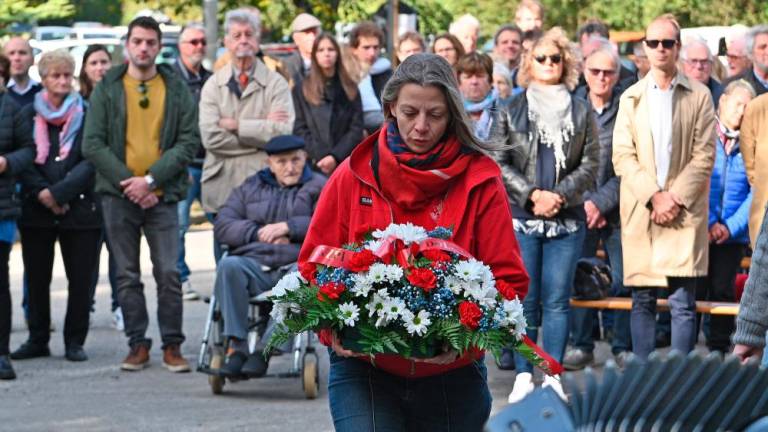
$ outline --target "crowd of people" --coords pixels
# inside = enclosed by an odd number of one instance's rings
[[[289,57],[273,58],[261,53],[259,10],[238,8],[225,14],[223,44],[227,50],[211,72],[202,66],[207,42],[203,26],[188,24],[179,34],[179,58],[173,66],[155,64],[162,38],[160,27],[151,17],[135,18],[128,27],[125,63],[112,68],[109,50],[96,44],[85,51],[80,76],[74,79],[75,59],[63,51],[45,52],[37,63],[41,83],[31,80],[32,50],[27,40],[15,36],[4,45],[0,59],[0,310],[0,379],[16,378],[11,361],[49,356],[51,283],[55,243],[59,243],[68,281],[68,300],[63,332],[66,360],[83,362],[102,245],[107,245],[114,323],[128,338],[129,351],[120,368],[134,372],[149,365],[152,341],[147,334],[149,320],[139,264],[142,232],[149,245],[164,363],[173,373],[191,370],[181,353],[183,301],[198,299],[184,255],[191,205],[197,200],[214,226],[215,292],[221,303],[229,349],[220,373],[227,376],[263,376],[269,364],[261,343],[251,353],[247,339],[248,298],[268,290],[319,244],[339,246],[368,228],[409,221],[427,227],[454,226],[454,241],[491,266],[497,278],[513,284],[523,301],[529,336],[536,341],[540,329],[543,349],[572,371],[590,365],[599,329],[597,311],[569,307],[578,262],[604,251],[612,273],[611,295],[632,298],[632,310],[601,313],[614,357],[621,367],[632,354],[643,360],[666,338],[676,351],[692,352],[702,327],[710,350],[725,353],[732,349],[745,360],[761,353],[768,327],[766,272],[768,168],[768,44],[768,26],[758,25],[728,42],[728,67],[723,67],[703,39],[683,40],[675,17],[663,14],[650,23],[630,65],[619,57],[604,23],[592,19],[580,27],[573,42],[561,28],[544,29],[544,7],[536,0],[522,0],[512,23],[496,30],[490,55],[477,50],[481,23],[469,14],[456,19],[447,32],[428,39],[414,31],[401,34],[395,47],[395,65],[382,56],[384,31],[372,22],[357,23],[344,44],[324,31],[318,18],[302,12],[290,25],[296,49]],[[371,364],[357,359],[336,340],[327,341],[332,348],[329,397],[337,430],[369,430],[370,426],[411,427],[441,424],[447,429],[478,430],[491,412],[485,367],[480,358],[461,357],[450,351],[423,361],[387,357]],[[13,353],[9,348],[11,309],[7,260],[18,229],[25,271],[23,304],[30,335]],[[702,320],[696,314],[696,300],[735,302],[734,285],[744,255],[755,249],[739,318],[714,316]],[[534,389],[532,366],[509,349],[498,360],[498,368],[516,371],[508,402],[518,402]],[[543,384],[566,398],[558,378],[545,377]],[[657,298],[668,297],[669,315],[656,313]],[[471,393],[474,406],[463,403]]]

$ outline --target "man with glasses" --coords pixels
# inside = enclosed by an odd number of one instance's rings
[[[180,31],[178,46],[180,55],[175,64],[176,69],[179,75],[186,83],[193,96],[196,105],[199,104],[201,91],[204,84],[212,73],[201,65],[205,57],[207,43],[204,26],[194,23],[186,26]],[[185,199],[179,201],[178,209],[179,225],[179,252],[177,264],[183,289],[183,300],[199,300],[199,294],[192,288],[190,280],[190,270],[185,261],[185,236],[190,224],[190,209],[195,200],[202,203],[200,182],[205,154],[205,150],[200,141],[197,146],[197,153],[187,169],[190,185]]]
[[[118,297],[124,316],[125,332],[129,340],[130,352],[121,365],[122,370],[139,371],[148,365],[151,340],[145,336],[149,321],[140,270],[140,243],[142,230],[148,241],[158,295],[157,315],[162,341],[163,365],[173,372],[188,372],[190,367],[181,354],[180,347],[185,338],[182,329],[182,293],[176,261],[178,254],[178,220],[177,203],[186,197],[188,182],[187,166],[194,156],[200,141],[196,124],[197,112],[193,97],[187,87],[170,66],[154,64],[161,47],[161,32],[158,23],[150,17],[138,17],[129,24],[125,46],[128,62],[109,71],[92,93],[83,142],[83,155],[97,168],[96,191],[101,194],[106,231],[117,267]]]
[[[644,360],[655,349],[656,303],[659,290],[667,290],[672,322],[671,346],[685,355],[692,350],[696,342],[695,307],[696,288],[708,271],[708,195],[709,181],[714,161],[715,119],[711,95],[705,86],[680,74],[676,67],[680,46],[680,27],[671,16],[660,16],[646,28],[645,48],[651,67],[647,76],[622,94],[613,135],[613,161],[616,174],[620,177],[620,207],[624,284],[632,288],[631,328],[633,353]]]
[[[726,40],[727,49],[726,54],[728,69],[728,77],[733,77],[741,74],[751,68],[752,64],[747,54],[746,47],[746,33],[740,33],[727,39]]]
[[[619,179],[616,175],[611,161],[614,126],[619,107],[619,99],[624,89],[618,87],[620,60],[614,48],[607,39],[602,39],[600,46],[592,51],[585,60],[584,73],[586,84],[575,91],[575,95],[587,100],[595,116],[600,144],[600,160],[594,189],[585,195],[584,207],[588,229],[583,248],[582,257],[595,257],[600,241],[607,254],[612,273],[613,282],[611,296],[630,297],[623,284],[623,266],[619,212]],[[594,360],[594,345],[593,330],[595,322],[593,309],[573,308],[570,313],[573,348],[567,351],[562,365],[569,370],[583,369]],[[623,366],[631,349],[631,340],[628,311],[612,311],[612,352],[618,365]]]
[[[706,42],[700,39],[694,39],[687,42],[682,48],[681,53],[681,57],[683,61],[683,72],[689,79],[697,81],[705,85],[709,89],[715,107],[717,107],[723,88],[719,81],[712,77],[712,69],[714,58]]]
[[[747,69],[739,75],[732,76],[722,84],[726,85],[735,80],[740,79],[744,79],[752,85],[758,96],[764,93],[768,92],[768,25],[763,24],[752,27],[748,32],[746,36],[746,51],[748,58],[752,63],[752,68]]]

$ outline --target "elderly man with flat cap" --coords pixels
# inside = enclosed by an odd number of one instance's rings
[[[289,75],[292,85],[302,80],[309,72],[311,64],[311,54],[315,40],[321,29],[322,24],[319,19],[312,15],[305,13],[300,13],[293,21],[291,25],[292,38],[298,49],[283,60],[283,64],[284,68]]]
[[[229,255],[221,259],[218,265],[214,290],[221,307],[224,323],[224,337],[229,339],[230,348],[221,371],[222,375],[236,377],[241,376],[258,377],[266,374],[267,362],[262,353],[272,327],[272,322],[253,353],[249,353],[247,339],[248,299],[272,288],[280,278],[294,267],[315,206],[327,178],[309,169],[303,138],[285,135],[272,138],[264,148],[268,156],[268,166],[249,178],[232,192],[215,220],[214,235],[219,242],[228,246]]]

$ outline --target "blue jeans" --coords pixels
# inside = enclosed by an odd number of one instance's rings
[[[646,359],[655,348],[656,320],[656,301],[660,290],[669,290],[668,302],[670,307],[671,323],[671,347],[685,355],[692,351],[695,345],[696,337],[696,303],[695,298],[697,285],[702,283],[701,278],[689,277],[668,277],[668,288],[644,287],[633,287],[632,294],[631,329],[634,354],[642,360]]]
[[[602,240],[611,267],[613,283],[611,289],[611,296],[630,297],[630,291],[623,286],[623,267],[620,228],[609,226],[598,230],[587,230],[582,257],[594,257],[600,240]],[[571,313],[571,321],[573,345],[582,351],[590,352],[594,350],[593,327],[595,323],[595,310],[583,308],[572,308]],[[631,350],[630,311],[603,311],[604,323],[608,326],[606,318],[608,312],[612,312],[612,325],[613,329],[612,352],[616,354]]]
[[[764,349],[762,360],[762,366],[768,368],[768,355],[766,355],[766,350]],[[768,332],[766,335],[766,341],[768,347]]]
[[[557,361],[562,363],[569,332],[569,304],[577,261],[581,255],[586,232],[585,226],[582,222],[579,229],[574,233],[552,238],[548,238],[515,232],[522,254],[525,267],[530,279],[529,290],[523,302],[524,312],[528,325],[527,334],[532,340],[537,341],[538,328],[542,326],[543,340],[543,349]],[[533,366],[521,356],[515,356],[516,369],[518,373],[533,371]]]
[[[441,432],[481,431],[490,414],[492,398],[487,383],[487,370],[482,360],[461,368],[438,375],[411,379],[393,375],[378,369],[363,360],[341,357],[330,351],[330,369],[328,387],[330,408],[336,432],[376,431],[381,432],[420,431]]]
[[[189,278],[190,270],[185,261],[185,237],[190,225],[190,209],[195,200],[201,203],[201,179],[202,169],[196,167],[188,166],[187,170],[191,181],[188,190],[186,199],[178,202],[179,234],[179,239],[177,267],[179,271],[181,283],[186,282]]]

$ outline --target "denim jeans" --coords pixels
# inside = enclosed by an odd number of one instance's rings
[[[658,291],[668,289],[669,294],[668,301],[670,307],[671,325],[671,347],[685,355],[692,351],[695,345],[696,335],[695,311],[696,305],[695,300],[696,286],[701,283],[701,278],[688,277],[684,278],[676,277],[668,277],[668,288],[646,287],[634,287],[632,294],[631,329],[634,354],[644,361],[655,348],[656,318],[656,302],[658,295]]]
[[[532,340],[537,341],[538,328],[542,326],[543,349],[557,361],[562,362],[569,332],[569,315],[571,291],[577,262],[581,255],[586,232],[585,225],[581,223],[579,229],[573,233],[552,238],[524,234],[520,232],[515,233],[521,250],[525,267],[530,279],[529,291],[523,301],[524,313],[528,325],[527,334]],[[515,356],[516,369],[518,373],[533,371],[533,366],[521,356]]]
[[[630,291],[623,284],[623,267],[620,228],[610,226],[595,230],[587,230],[582,257],[594,257],[600,240],[602,240],[611,268],[613,282],[610,295],[620,297],[630,297]],[[593,327],[596,323],[594,310],[585,308],[572,308],[571,313],[571,328],[573,345],[580,350],[591,353],[594,349]],[[612,352],[616,354],[631,350],[630,311],[602,311],[604,318],[607,312],[612,312],[612,325],[613,329]],[[604,324],[608,325],[604,319]]]
[[[179,249],[177,265],[180,275],[181,283],[186,282],[189,278],[190,270],[185,261],[185,237],[190,225],[190,209],[195,200],[201,203],[201,179],[202,169],[197,167],[189,166],[187,169],[191,182],[188,189],[186,199],[179,202],[178,207],[179,233]]]
[[[490,415],[492,398],[487,383],[487,370],[482,360],[461,368],[438,375],[411,379],[393,375],[376,368],[364,360],[341,357],[330,351],[330,369],[328,387],[330,408],[336,432],[376,431],[381,432],[421,431],[440,432],[480,432]]]
[[[181,285],[176,264],[178,241],[178,215],[176,203],[167,203],[161,202],[149,209],[144,210],[128,200],[109,195],[102,195],[102,205],[107,235],[115,257],[118,288],[118,298],[124,316],[125,330],[130,346],[140,345],[151,346],[151,339],[145,337],[149,319],[141,280],[140,257],[141,232],[145,235],[149,246],[153,274],[157,287],[157,317],[164,349],[168,345],[181,344],[185,339],[182,331],[183,307]]]
[[[765,349],[764,349],[763,353],[762,362],[762,366],[768,368],[768,356]],[[768,346],[768,331],[766,334],[766,346]]]
[[[217,240],[214,235],[213,242],[213,249],[216,266],[218,265],[224,254],[225,250],[224,245]],[[206,215],[207,219],[213,224],[215,224],[215,220],[218,213],[208,213],[207,211]]]

